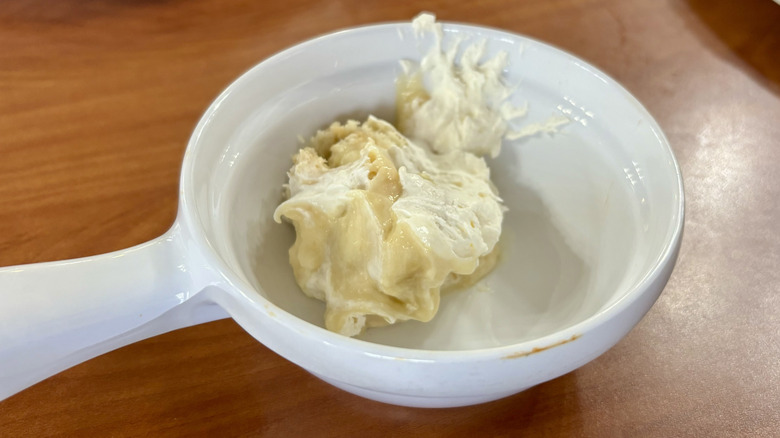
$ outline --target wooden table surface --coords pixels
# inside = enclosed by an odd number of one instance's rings
[[[576,371],[501,401],[458,409],[425,410],[397,407],[363,400],[325,384],[265,348],[228,319],[180,330],[110,352],[48,379],[0,403],[0,436],[302,436],[439,436],[443,435],[518,436],[780,436],[780,81],[780,6],[769,0],[631,0],[487,0],[479,2],[339,0],[236,1],[10,0],[0,2],[0,266],[73,258],[118,250],[152,239],[167,230],[176,215],[180,161],[191,130],[212,99],[239,74],[275,52],[313,36],[344,27],[381,21],[408,20],[422,10],[434,11],[441,20],[471,22],[525,34],[560,47],[600,67],[627,87],[653,114],[667,134],[683,169],[687,200],[685,234],[677,267],[664,293],[645,319],[611,351]]]

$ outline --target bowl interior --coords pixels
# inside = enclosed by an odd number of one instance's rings
[[[555,135],[542,135],[505,143],[499,157],[490,162],[493,178],[510,211],[505,215],[500,264],[486,279],[469,289],[445,294],[439,313],[430,323],[407,322],[386,328],[371,329],[359,338],[380,344],[434,350],[462,350],[509,345],[549,335],[594,317],[628,294],[641,293],[643,283],[670,244],[680,212],[680,178],[670,149],[655,122],[634,98],[599,71],[570,55],[526,38],[494,30],[465,26],[445,25],[445,42],[457,34],[472,40],[488,38],[488,56],[500,49],[509,53],[507,80],[519,86],[514,98],[516,104],[528,103],[528,114],[517,126],[543,121],[555,114],[564,114],[572,121]],[[370,113],[392,121],[399,59],[420,59],[432,41],[416,41],[409,23],[365,27],[332,34],[289,49],[260,64],[233,84],[212,107],[189,149],[194,149],[193,174],[208,175],[193,180],[196,205],[210,243],[236,275],[253,288],[249,296],[262,297],[303,320],[323,327],[324,303],[305,297],[295,282],[286,254],[295,237],[291,225],[274,223],[272,213],[281,200],[283,184],[301,136],[306,138],[335,120],[363,119]]]

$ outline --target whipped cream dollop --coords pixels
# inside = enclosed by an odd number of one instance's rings
[[[433,35],[434,41],[432,47],[419,64],[407,61],[402,63],[404,74],[399,80],[398,125],[403,133],[419,141],[425,141],[435,152],[440,153],[456,150],[494,157],[499,154],[503,137],[508,132],[508,121],[525,115],[527,108],[513,106],[508,100],[514,90],[503,82],[503,72],[507,63],[507,53],[502,51],[484,62],[486,43],[484,39],[462,48],[463,38],[457,38],[446,49],[443,45],[443,33],[441,25],[432,14],[424,13],[417,16],[413,22],[414,33],[419,37],[427,33]]]

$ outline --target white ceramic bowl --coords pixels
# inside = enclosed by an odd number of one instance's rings
[[[496,269],[475,288],[444,295],[439,314],[429,323],[410,322],[371,330],[354,340],[323,329],[323,303],[305,297],[294,281],[286,254],[295,237],[291,227],[271,220],[300,135],[306,137],[335,120],[375,115],[392,119],[399,59],[419,59],[431,42],[415,40],[410,23],[368,26],[334,33],[290,48],[263,62],[236,80],[210,107],[193,133],[183,164],[180,214],[171,232],[145,247],[121,254],[132,260],[154,246],[155,259],[177,261],[139,264],[154,277],[158,265],[177,267],[179,276],[171,282],[183,291],[125,304],[128,322],[142,301],[166,302],[145,312],[142,321],[117,325],[121,317],[93,318],[112,338],[86,353],[65,355],[67,360],[40,373],[49,374],[101,352],[170,329],[219,317],[214,302],[263,344],[322,379],[354,394],[389,403],[430,407],[469,405],[499,399],[571,371],[594,359],[618,342],[648,311],[669,279],[679,247],[683,221],[682,177],[670,147],[656,122],[628,92],[599,70],[566,53],[518,35],[479,27],[445,24],[445,43],[455,35],[487,39],[488,56],[500,49],[509,53],[506,80],[519,85],[514,103],[529,102],[529,115],[520,124],[540,122],[555,114],[565,114],[573,121],[554,136],[543,135],[505,144],[500,156],[491,162],[493,178],[508,207],[501,244],[503,257]],[[19,343],[0,357],[16,358],[24,346]],[[109,303],[87,315],[118,311]],[[16,372],[26,372],[29,359],[19,360]],[[67,348],[86,352],[87,340]],[[16,278],[13,270],[5,270],[5,278]],[[61,327],[74,319],[61,317]]]
[[[671,273],[679,245],[683,221],[683,193],[680,173],[668,142],[650,114],[625,90],[599,70],[561,51],[514,34],[472,26],[445,25],[445,42],[455,34],[488,39],[489,54],[502,49],[510,54],[506,80],[520,85],[515,103],[529,102],[529,114],[521,123],[541,122],[556,112],[569,116],[573,122],[558,134],[504,145],[501,155],[491,163],[494,179],[509,208],[502,239],[503,261],[481,285],[443,297],[440,313],[429,323],[410,322],[369,331],[358,339],[349,339],[323,330],[323,304],[300,293],[285,254],[295,237],[291,227],[271,221],[299,134],[306,137],[334,120],[361,119],[371,113],[391,119],[400,59],[419,59],[431,42],[416,42],[409,24],[388,24],[337,32],[299,45],[266,60],[236,81],[209,111],[192,140],[184,174],[196,189],[186,199],[211,186],[217,194],[189,208],[215,210],[218,220],[203,230],[226,272],[232,274],[247,298],[259,308],[272,303],[282,309],[275,318],[249,311],[229,310],[235,319],[261,342],[328,382],[353,393],[386,402],[417,406],[455,406],[495,400],[571,371],[604,353],[632,328],[656,300]]]

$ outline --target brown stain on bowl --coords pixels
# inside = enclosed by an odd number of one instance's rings
[[[501,359],[515,359],[528,356],[547,350],[557,347],[576,340],[582,336],[579,334],[574,334],[571,338],[563,340],[547,346],[543,347],[534,347],[531,351],[520,352],[514,353],[504,357]]]

